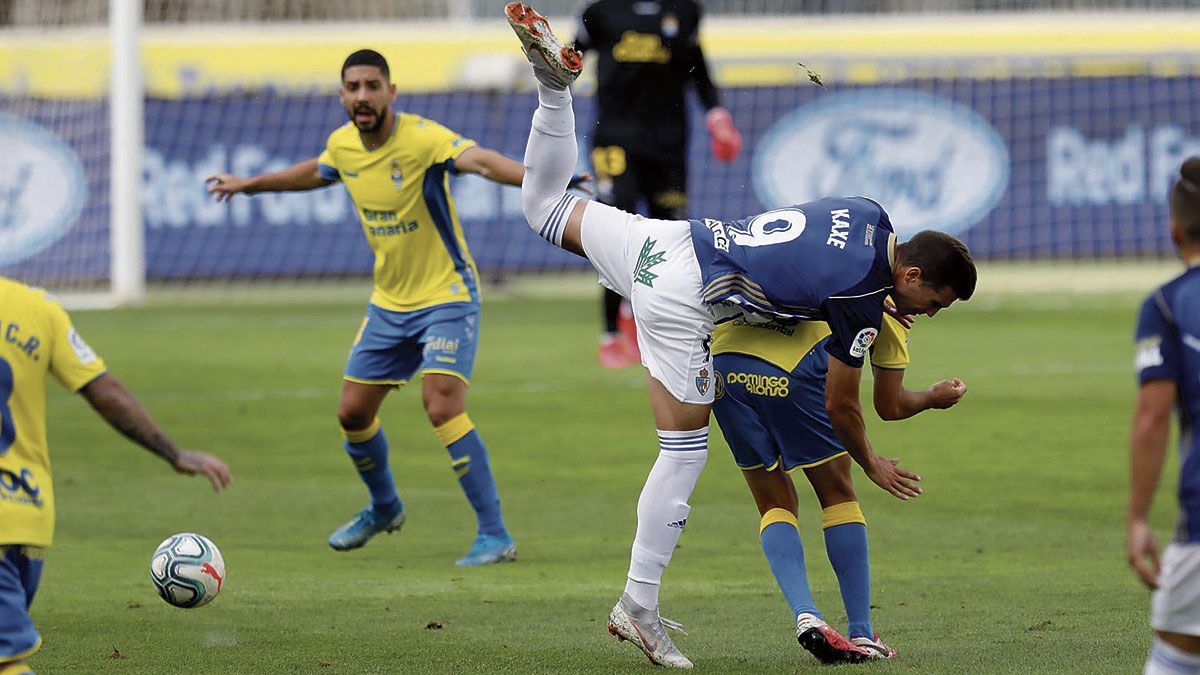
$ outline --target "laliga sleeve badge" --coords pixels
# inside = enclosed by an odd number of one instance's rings
[[[850,355],[856,358],[864,357],[874,342],[878,334],[878,329],[868,327],[861,330],[855,337],[850,347]]]

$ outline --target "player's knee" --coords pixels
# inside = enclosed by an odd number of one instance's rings
[[[355,409],[345,405],[339,406],[338,413],[337,413],[339,424],[343,430],[350,431],[358,431],[366,429],[374,422],[375,415],[369,412]]]
[[[443,425],[465,412],[465,408],[463,404],[452,397],[444,396],[433,396],[425,398],[424,405],[428,419],[435,428]]]

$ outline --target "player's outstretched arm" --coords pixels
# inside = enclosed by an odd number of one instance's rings
[[[130,439],[169,462],[176,471],[188,475],[202,474],[210,481],[216,491],[220,491],[231,483],[231,474],[226,464],[214,456],[201,452],[178,448],[167,436],[129,390],[112,375],[105,373],[96,378],[83,387],[80,392],[93,408],[112,426]]]
[[[826,381],[826,409],[833,427],[838,438],[851,456],[863,469],[867,476],[880,487],[897,497],[904,500],[921,495],[921,490],[915,483],[921,479],[917,474],[897,466],[899,460],[879,456],[872,449],[866,432],[859,395],[861,368],[855,368],[831,356]]]
[[[318,159],[314,158],[299,163],[282,171],[245,178],[223,173],[214,174],[206,178],[207,192],[214,196],[217,202],[227,201],[239,192],[250,194],[261,192],[302,191],[326,186],[332,182],[321,176],[318,166]]]
[[[461,173],[472,173],[501,184],[520,187],[525,174],[524,165],[494,150],[475,146],[464,151],[455,162],[455,169]],[[567,185],[568,189],[578,189],[587,194],[593,193],[583,184],[593,179],[589,173],[580,173],[572,177]]]
[[[889,421],[905,419],[929,409],[945,409],[956,405],[966,393],[967,388],[964,382],[957,378],[936,382],[927,389],[922,391],[907,390],[903,385],[904,370],[874,367],[873,372],[874,377],[873,402],[877,413],[881,419]]]
[[[1150,380],[1140,387],[1132,424],[1130,443],[1131,470],[1130,495],[1127,513],[1127,561],[1144,584],[1156,589],[1159,570],[1159,549],[1148,522],[1149,512],[1164,464],[1168,442],[1170,419],[1177,399],[1177,384],[1170,380]]]

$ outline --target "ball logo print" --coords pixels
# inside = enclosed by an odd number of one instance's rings
[[[155,550],[150,565],[151,579],[160,596],[169,604],[182,608],[193,608],[207,605],[221,591],[226,574],[225,564],[219,549],[206,537],[193,533],[178,533],[167,538]]]
[[[0,147],[4,148],[5,161],[0,167],[0,266],[21,261],[53,245],[69,231],[81,212],[87,194],[87,185],[83,165],[75,151],[59,137],[33,122],[0,112]]]
[[[867,92],[850,92],[828,96],[794,110],[772,126],[757,147],[753,165],[753,179],[758,198],[769,208],[804,202],[831,195],[867,195],[884,206],[902,240],[924,228],[953,233],[965,231],[980,221],[994,208],[1009,185],[1010,161],[1005,143],[993,126],[976,112],[949,99],[913,91],[878,89]]]

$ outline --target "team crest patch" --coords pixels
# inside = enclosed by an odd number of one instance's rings
[[[665,253],[660,251],[651,252],[658,242],[647,237],[644,243],[635,267],[634,276],[634,281],[653,288],[653,281],[659,276],[651,269],[665,261]]]
[[[878,335],[878,330],[874,328],[863,328],[855,337],[850,347],[850,355],[856,358],[864,357]]]
[[[403,182],[403,175],[401,169],[399,160],[393,159],[390,164],[391,170],[391,179],[396,190],[400,190]]]
[[[700,394],[706,394],[711,382],[711,379],[707,370],[708,369],[701,369],[696,379],[696,386]]]

